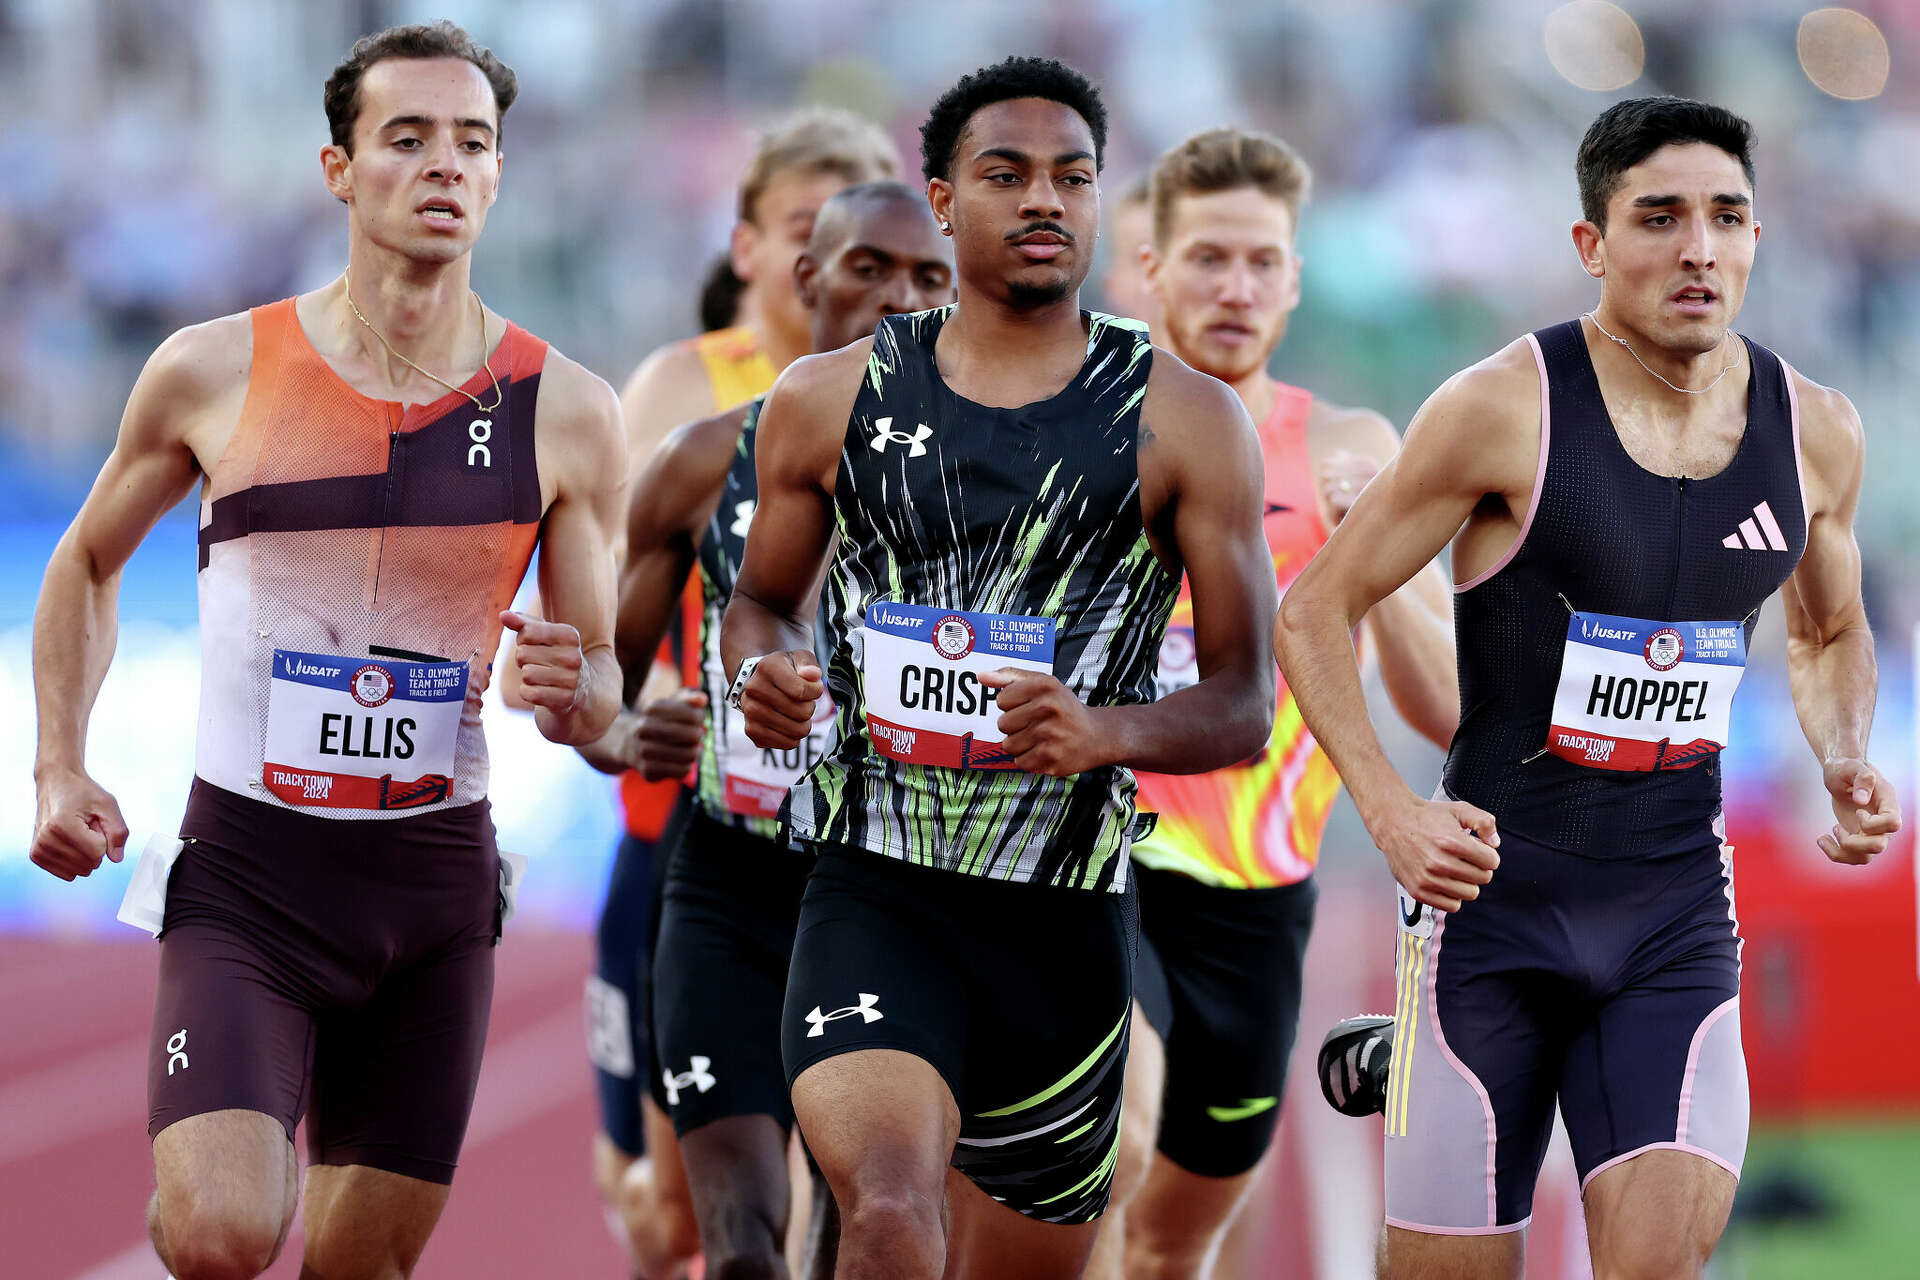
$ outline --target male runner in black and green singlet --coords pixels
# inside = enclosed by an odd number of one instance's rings
[[[1046,59],[1012,59],[965,78],[937,102],[921,134],[930,203],[957,246],[958,306],[883,320],[872,342],[797,362],[771,392],[758,431],[759,504],[721,642],[750,738],[764,748],[796,746],[828,688],[838,708],[839,745],[790,792],[791,830],[818,854],[801,910],[784,1016],[784,1054],[798,1120],[842,1210],[840,1276],[1079,1275],[1107,1198],[1116,1145],[1136,925],[1126,859],[1136,830],[1131,767],[1203,771],[1246,757],[1264,742],[1273,708],[1273,572],[1261,529],[1260,456],[1254,430],[1232,392],[1152,347],[1136,324],[1079,311],[1078,290],[1091,264],[1106,117],[1097,92],[1081,75]],[[1192,583],[1200,681],[1152,705],[1156,654],[1184,565]],[[814,652],[809,600],[836,534],[825,676]]]

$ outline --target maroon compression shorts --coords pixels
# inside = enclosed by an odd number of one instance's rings
[[[311,1164],[365,1165],[445,1185],[452,1179],[474,1095],[490,1007],[498,916],[498,856],[487,802],[386,821],[323,818],[259,802],[195,779],[181,830],[186,844],[170,874],[160,946],[161,964],[149,1064],[150,1137],[186,1117],[229,1108],[275,1116],[289,1135],[304,1115]]]

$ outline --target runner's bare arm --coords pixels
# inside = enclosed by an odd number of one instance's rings
[[[1372,642],[1383,686],[1404,721],[1443,750],[1449,745],[1459,718],[1459,692],[1449,592],[1439,560],[1428,563],[1410,581],[1368,610],[1362,625],[1363,635]],[[1369,410],[1327,407],[1321,421],[1310,422],[1328,527],[1337,527],[1366,483],[1392,460],[1400,448],[1400,438],[1384,417]]]
[[[86,775],[83,756],[90,715],[114,651],[117,634],[117,599],[123,567],[159,518],[189,493],[200,472],[193,444],[216,432],[220,415],[237,418],[251,360],[251,321],[245,314],[179,331],[162,344],[150,359],[131,393],[114,447],[82,507],[50,557],[36,611],[32,656],[39,730],[34,770],[38,805],[31,859],[64,880],[89,874],[105,855],[117,859],[127,831],[114,799]]]
[[[634,767],[650,780],[681,777],[695,764],[704,730],[707,696],[698,689],[681,688],[680,674],[659,661],[659,647],[674,618],[706,524],[722,490],[736,448],[745,410],[743,406],[676,429],[660,446],[633,485],[628,504],[627,549],[616,616],[615,645],[623,674],[623,710],[601,741],[579,749],[584,759],[606,773]],[[683,643],[698,646],[699,636],[691,635]]]
[[[667,434],[675,427],[712,413],[711,393],[695,347],[689,342],[675,342],[654,350],[630,375],[620,395],[622,423],[627,443],[628,474],[637,478]],[[510,649],[502,667],[501,696],[505,705],[531,711],[521,692],[517,641]],[[624,557],[624,525],[617,521],[612,530],[616,563]],[[618,771],[614,763],[588,759],[604,771]],[[542,616],[544,607],[537,602],[527,616]],[[583,756],[595,749],[593,743],[581,748]]]
[[[621,391],[620,401],[632,475],[638,476],[667,436],[680,425],[710,416],[716,409],[729,409],[733,406],[716,406],[706,372],[694,343],[686,340],[665,345],[647,356],[628,378]]]
[[[871,338],[835,352],[801,358],[781,374],[763,408],[756,434],[756,471],[760,497],[722,632],[722,657],[730,680],[747,657],[765,657],[752,672],[741,701],[750,740],[759,746],[791,749],[808,735],[813,705],[824,692],[818,655],[814,655],[814,598],[833,539],[833,486],[850,416],[871,345]]]
[[[1480,841],[1498,843],[1492,817],[1466,804],[1429,805],[1409,789],[1386,758],[1367,712],[1351,635],[1357,621],[1431,562],[1490,496],[1519,511],[1530,497],[1539,444],[1538,378],[1524,341],[1449,380],[1416,415],[1398,455],[1364,490],[1352,509],[1281,602],[1277,636],[1281,669],[1310,729],[1328,753],[1399,882],[1417,899],[1449,911],[1475,896],[1498,860]]]
[[[1156,541],[1186,569],[1192,602],[1198,682],[1151,704],[1098,710],[1115,762],[1163,773],[1198,773],[1235,763],[1257,752],[1270,736],[1275,697],[1275,669],[1271,641],[1277,599],[1272,557],[1263,530],[1263,466],[1258,436],[1240,400],[1224,385],[1158,350],[1140,416],[1139,449],[1143,511]]]
[[[621,678],[613,650],[614,570],[610,549],[625,490],[625,450],[615,397],[605,382],[556,352],[550,352],[543,374],[535,433],[541,476],[553,476],[554,489],[543,518],[539,589],[548,621],[505,612],[501,621],[516,631],[522,696],[534,705],[537,725],[548,740],[573,746],[602,736],[619,710]]]
[[[661,443],[632,486],[627,513],[627,557],[621,573],[615,640],[623,674],[623,692],[629,704],[638,695],[676,612],[706,524],[720,496],[739,437],[745,408],[734,408],[676,429]]]
[[[1803,731],[1822,767],[1837,823],[1817,840],[1820,847],[1833,861],[1864,864],[1883,851],[1902,820],[1893,785],[1866,760],[1877,686],[1875,647],[1861,595],[1861,562],[1853,528],[1864,464],[1864,433],[1857,412],[1844,395],[1795,376],[1801,410],[1803,466],[1810,517],[1805,555],[1783,589],[1788,635],[1788,664],[1791,693]]]

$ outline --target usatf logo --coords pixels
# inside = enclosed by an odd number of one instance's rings
[[[1670,627],[1658,630],[1651,634],[1645,644],[1645,657],[1650,667],[1657,671],[1666,672],[1677,666],[1684,656],[1685,648],[1682,636],[1676,629]]]
[[[877,995],[872,993],[859,993],[859,1004],[824,1013],[817,1004],[806,1016],[806,1021],[810,1023],[809,1037],[823,1036],[825,1025],[832,1021],[855,1015],[861,1016],[865,1024],[870,1024],[883,1018],[883,1014],[877,1008]]]
[[[947,615],[935,624],[932,637],[934,650],[943,658],[956,661],[972,652],[975,644],[975,631],[967,621],[957,615]]]
[[[357,669],[351,679],[350,690],[355,700],[364,707],[375,708],[385,703],[392,695],[395,683],[392,673],[386,667],[376,664],[367,664]]]
[[[746,538],[756,509],[756,501],[751,499],[735,504],[734,519],[729,532],[735,537]]]
[[[710,1090],[716,1083],[715,1077],[710,1073],[711,1058],[695,1055],[690,1058],[690,1070],[677,1075],[670,1071],[663,1072],[663,1082],[669,1106],[676,1106],[680,1099],[680,1090],[691,1088],[702,1094]]]
[[[918,424],[912,432],[892,430],[893,417],[881,417],[873,422],[875,437],[871,442],[871,449],[884,453],[889,443],[909,446],[909,457],[923,456],[927,451],[924,441],[932,435],[932,428],[925,424]]]

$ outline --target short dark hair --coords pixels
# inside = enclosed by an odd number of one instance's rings
[[[1754,132],[1748,121],[1719,106],[1674,96],[1656,96],[1624,100],[1604,110],[1587,130],[1577,153],[1576,167],[1583,217],[1605,231],[1606,205],[1621,186],[1625,172],[1666,145],[1702,143],[1717,147],[1739,161],[1749,187],[1755,182],[1752,155]]]
[[[983,108],[999,102],[1025,98],[1038,98],[1058,102],[1076,111],[1086,122],[1093,137],[1096,171],[1103,167],[1107,130],[1107,114],[1098,89],[1080,72],[1052,58],[1014,56],[963,77],[935,102],[921,128],[923,174],[928,180],[950,178],[960,139],[973,115]]]
[[[701,286],[698,301],[698,316],[701,332],[709,332],[732,327],[737,319],[739,303],[746,284],[733,272],[730,253],[721,253],[711,264]]]
[[[365,71],[383,60],[455,58],[470,62],[484,73],[493,91],[496,108],[496,145],[505,114],[518,95],[517,75],[488,49],[477,44],[464,29],[449,21],[399,26],[360,37],[343,61],[334,68],[325,85],[324,102],[332,143],[351,152],[352,134],[361,107],[359,90]]]

